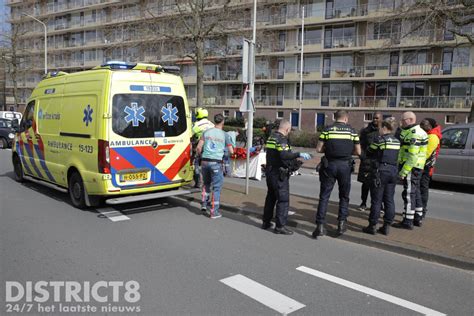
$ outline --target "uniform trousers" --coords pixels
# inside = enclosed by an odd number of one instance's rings
[[[265,201],[263,219],[263,223],[269,223],[273,217],[274,210],[276,205],[275,219],[276,227],[280,228],[286,225],[288,216],[289,204],[289,176],[287,175],[281,178],[279,169],[274,168],[270,166],[267,166],[266,175],[267,193]]]
[[[351,186],[351,168],[350,161],[346,160],[329,160],[327,168],[322,168],[319,172],[320,184],[321,182],[318,208],[316,216],[316,224],[325,224],[326,220],[325,219],[328,204],[331,193],[336,182],[338,183],[339,195],[339,202],[338,221],[345,220],[348,216],[349,197]]]

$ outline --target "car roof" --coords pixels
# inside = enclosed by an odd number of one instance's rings
[[[474,128],[474,123],[467,123],[465,124],[458,124],[446,126],[444,129],[447,130],[445,129],[458,128]]]

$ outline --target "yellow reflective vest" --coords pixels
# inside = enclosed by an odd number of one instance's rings
[[[398,157],[398,162],[401,168],[399,172],[400,176],[404,177],[410,173],[413,168],[423,169],[426,161],[426,156],[428,140],[428,136],[426,132],[418,125],[413,125],[401,130],[400,139],[401,145]]]
[[[214,127],[214,124],[210,121],[208,119],[204,118],[195,122],[192,129],[192,134],[197,138],[195,139],[200,139],[203,133],[207,130]]]

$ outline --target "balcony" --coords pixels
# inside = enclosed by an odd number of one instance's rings
[[[368,48],[376,49],[383,48],[387,48],[395,46],[398,47],[403,47],[420,46],[427,45],[435,40],[434,31],[425,31],[411,34],[391,33],[377,34],[373,34],[367,37],[365,45]]]
[[[338,37],[328,38],[324,40],[324,48],[327,49],[338,49],[345,48],[362,47],[366,45],[366,37],[364,36],[345,36],[341,37]]]

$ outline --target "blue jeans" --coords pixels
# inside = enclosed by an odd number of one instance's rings
[[[210,210],[211,216],[215,216],[219,215],[220,198],[220,194],[224,179],[222,163],[217,162],[201,161],[201,172],[203,181],[202,192],[202,200],[201,209],[207,209],[209,203],[211,208]]]

